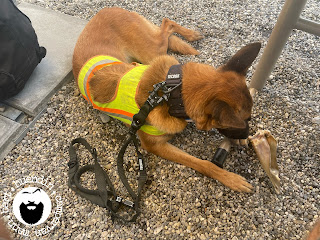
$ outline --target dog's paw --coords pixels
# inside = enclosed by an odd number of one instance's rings
[[[249,143],[248,139],[230,139],[230,142],[235,145],[239,146],[243,146],[248,147],[248,143]]]
[[[201,33],[197,31],[193,31],[192,34],[191,34],[187,36],[186,37],[187,40],[191,42],[194,41],[199,40],[204,38],[204,37]]]
[[[235,191],[242,192],[251,192],[253,188],[253,186],[249,183],[246,180],[246,179],[239,175],[231,172],[226,172],[228,173],[221,182],[226,186]]]

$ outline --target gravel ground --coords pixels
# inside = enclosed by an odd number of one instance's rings
[[[67,187],[67,178],[68,146],[71,139],[81,136],[86,138],[90,144],[96,147],[105,168],[118,188],[123,190],[117,177],[115,158],[120,147],[122,135],[126,133],[126,128],[119,122],[112,120],[106,124],[102,122],[97,111],[92,109],[80,95],[74,82],[70,82],[54,95],[48,105],[47,110],[25,137],[4,160],[0,167],[1,187],[6,191],[12,191],[12,181],[30,175],[44,176],[54,184],[56,192],[62,196],[63,212],[57,227],[41,239],[220,239],[304,239],[311,227],[320,216],[319,141],[320,64],[319,59],[320,42],[318,37],[294,30],[266,85],[256,98],[252,116],[251,129],[252,134],[261,129],[268,129],[278,140],[278,160],[281,182],[281,195],[276,195],[252,148],[233,148],[225,165],[226,169],[244,176],[254,187],[253,193],[249,194],[233,192],[218,182],[203,176],[193,170],[144,152],[147,157],[148,181],[142,196],[141,209],[142,213],[136,223],[124,224],[118,221],[112,222],[107,211],[91,203],[77,195]],[[193,44],[202,54],[196,57],[176,55],[181,62],[194,61],[218,66],[245,44],[256,41],[260,41],[265,46],[284,1],[253,0],[249,1],[213,1],[209,0],[187,1],[164,1],[148,0],[144,2],[136,0],[129,1],[79,0],[25,0],[35,4],[88,20],[103,7],[118,6],[140,13],[156,24],[160,24],[163,17],[167,17],[186,27],[199,30],[206,38]],[[202,159],[211,159],[222,138],[216,131],[206,133],[196,130],[194,125],[190,124],[184,132],[176,136],[171,143]],[[302,15],[312,20],[319,21],[320,8],[318,0],[310,0]],[[134,180],[136,165],[130,158],[126,168],[129,177]],[[88,174],[86,184],[91,187],[93,180],[92,175]],[[256,62],[247,75],[249,80],[256,66]],[[82,153],[82,165],[87,161],[86,155]],[[22,238],[20,234],[15,233],[14,239]]]

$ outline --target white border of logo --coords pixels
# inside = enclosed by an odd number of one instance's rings
[[[8,227],[13,231],[25,237],[29,237],[33,236],[40,237],[46,235],[50,232],[60,223],[60,219],[62,215],[63,205],[63,201],[61,195],[57,193],[54,189],[54,185],[49,181],[42,176],[41,177],[35,176],[27,176],[29,177],[24,177],[17,180],[13,181],[13,186],[8,186],[9,191],[1,191],[1,197],[0,214],[8,220]],[[45,222],[36,226],[30,226],[20,223],[13,214],[12,205],[14,198],[19,191],[24,188],[25,184],[31,187],[37,187],[45,191],[50,198],[52,205],[52,209],[48,219],[52,217],[51,221],[46,220]]]

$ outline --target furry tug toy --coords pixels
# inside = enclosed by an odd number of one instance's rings
[[[253,147],[263,168],[270,180],[273,186],[276,193],[280,195],[280,185],[279,170],[276,159],[277,146],[277,142],[268,130],[259,130],[255,135],[247,137],[249,141]],[[223,164],[231,147],[231,142],[229,138],[225,138],[220,145],[213,158],[212,162],[219,166],[219,167],[223,167]],[[255,96],[256,90],[252,88],[249,90],[253,98]],[[247,145],[247,140],[240,140],[245,142]]]

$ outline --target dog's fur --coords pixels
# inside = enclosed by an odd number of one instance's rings
[[[87,60],[97,55],[107,55],[112,56],[124,62],[124,64],[119,64],[103,68],[95,73],[90,82],[90,91],[96,101],[107,102],[113,98],[119,80],[123,74],[134,67],[133,61],[150,65],[144,74],[138,87],[136,100],[140,107],[144,104],[154,84],[165,80],[169,67],[179,63],[174,57],[166,55],[168,49],[183,54],[196,55],[200,53],[183,40],[171,34],[176,32],[189,41],[201,40],[202,35],[195,31],[187,29],[166,18],[162,22],[160,28],[154,25],[136,13],[117,8],[102,9],[87,25],[81,34],[75,47],[73,59],[73,72],[76,80],[81,68]],[[213,128],[218,128],[224,131],[246,131],[247,121],[251,116],[252,99],[246,85],[245,78],[246,72],[256,57],[260,49],[260,43],[254,43],[243,48],[224,65],[216,69],[212,66],[190,62],[183,65],[182,70],[182,94],[186,112],[194,122],[197,128],[203,130],[209,130]],[[209,161],[198,159],[175,147],[167,142],[174,134],[180,132],[186,127],[187,123],[184,119],[175,118],[168,114],[168,104],[164,104],[151,111],[147,119],[148,122],[168,134],[161,136],[151,136],[141,131],[138,132],[142,147],[148,151],[161,157],[190,167],[209,177],[214,178],[233,190],[242,192],[251,192],[252,186],[243,177],[220,168]]]
[[[312,228],[308,236],[307,240],[320,240],[320,219],[314,226],[313,229]]]

